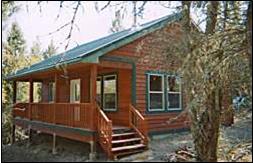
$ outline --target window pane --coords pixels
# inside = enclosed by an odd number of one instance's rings
[[[150,91],[162,91],[162,76],[160,76],[150,75]]]
[[[107,109],[115,109],[116,107],[116,94],[114,93],[107,93],[105,94],[104,95],[105,104],[104,108]]]
[[[167,81],[168,85],[168,90],[171,92],[180,92],[180,87],[179,89],[180,83],[180,79],[175,77],[169,76],[168,79],[168,83]]]
[[[101,80],[99,79],[97,79],[96,84],[96,92],[97,94],[101,94]]]
[[[103,109],[116,109],[116,95],[117,97],[116,90],[116,76],[106,76],[108,77],[104,77],[104,84],[103,88],[104,94],[103,92],[104,96],[104,102],[103,102],[104,104]]]
[[[16,94],[17,92],[16,97],[17,95],[16,99],[17,97],[16,101],[19,102],[29,102],[29,82],[17,82],[17,90]]]
[[[49,96],[48,101],[50,102],[54,101],[55,91],[55,83],[54,82],[50,82],[49,85],[49,94],[48,98]]]
[[[80,100],[80,79],[74,79],[76,80],[71,80],[70,85],[70,101],[73,102],[79,102]]]
[[[33,92],[33,96],[34,102],[41,102],[42,98],[42,83],[38,82],[34,82],[33,84],[34,84]]]
[[[80,85],[77,81],[74,85],[75,87],[74,91],[75,95],[75,97],[74,101],[79,101],[80,99]]]
[[[168,107],[171,108],[180,108],[180,93],[171,93],[173,94],[169,93],[168,94]]]
[[[161,93],[150,93],[150,109],[162,109],[163,107],[163,94]]]
[[[96,85],[96,100],[99,104],[101,107],[101,79],[99,78],[97,78]]]
[[[116,80],[114,76],[112,77],[106,77],[104,83],[104,93],[115,93],[116,91]]]

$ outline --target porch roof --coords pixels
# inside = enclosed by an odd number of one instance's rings
[[[62,64],[70,64],[79,62],[94,63],[99,63],[99,57],[105,54],[110,51],[125,45],[133,41],[154,31],[163,27],[168,23],[178,20],[182,18],[182,13],[174,13],[176,14],[169,15],[149,22],[141,25],[137,28],[134,29],[132,28],[127,29],[107,36],[87,43],[78,46],[65,52],[59,54],[51,57],[38,63],[32,65],[23,69],[19,70],[12,74],[6,77],[7,80],[15,79],[15,78],[23,76],[40,71],[43,71],[54,68]]]

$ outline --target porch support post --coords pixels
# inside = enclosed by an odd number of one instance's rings
[[[34,89],[33,85],[33,81],[31,78],[29,81],[30,85],[29,92],[29,103],[32,103],[33,101],[33,87]]]
[[[30,146],[32,142],[32,132],[31,125],[28,126],[28,131],[29,141],[28,145]]]
[[[15,131],[16,125],[15,127],[15,122],[13,122],[12,129],[12,135],[11,144],[14,144],[15,142]]]
[[[33,103],[33,81],[30,77],[29,82],[29,119],[33,118],[32,117],[32,111],[31,108],[32,110],[31,103]]]
[[[13,88],[13,94],[12,99],[14,105],[16,102],[16,95],[17,85],[16,81],[13,81],[13,86],[12,84]],[[13,120],[12,131],[12,135],[11,144],[14,144],[15,142],[15,128],[16,128],[15,124],[15,120]]]
[[[56,133],[53,133],[53,141],[52,154],[56,154],[57,153],[56,150]]]
[[[58,102],[58,98],[57,100],[58,96],[58,87],[59,89],[58,82],[58,77],[56,72],[54,78],[55,83],[55,87],[54,100],[54,105],[53,110],[54,108],[53,113],[53,122],[55,125],[56,121],[56,114],[55,116],[56,112],[56,102]]]
[[[89,157],[90,161],[93,161],[95,159],[96,155],[96,143],[94,141],[90,141],[90,152]]]
[[[90,74],[90,102],[94,104],[96,103],[96,86],[97,70],[97,65],[93,64],[91,65]]]
[[[13,97],[12,101],[13,99],[13,104],[17,103],[16,102],[16,97],[17,85],[16,81],[13,81],[13,96],[11,97]]]
[[[55,88],[54,99],[54,103],[58,102],[58,94],[59,88],[58,81],[59,83],[58,78],[58,76],[56,72],[54,78],[55,84]]]
[[[90,102],[92,105],[92,110],[93,122],[92,120],[91,124],[90,128],[92,129],[95,129],[96,127],[95,122],[97,122],[96,117],[96,110],[95,112],[96,106],[96,86],[97,70],[97,66],[96,64],[92,64],[90,68]]]

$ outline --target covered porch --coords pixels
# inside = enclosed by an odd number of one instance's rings
[[[107,61],[102,61],[100,64],[80,63],[63,68],[50,70],[45,72],[39,72],[29,75],[17,78],[13,82],[13,88],[14,92],[13,101],[14,104],[13,109],[13,116],[16,117],[25,118],[31,120],[47,122],[48,123],[64,125],[72,127],[84,128],[92,130],[96,130],[96,111],[97,105],[104,111],[108,119],[112,120],[113,125],[118,126],[129,126],[129,113],[128,109],[131,102],[131,75],[132,65],[124,63],[119,63]],[[28,83],[29,87],[27,94],[27,101],[20,101],[17,97],[18,92],[17,87],[20,82]],[[39,91],[34,89],[36,83],[40,85]]]
[[[13,87],[14,93],[13,100],[14,104],[13,109],[13,116],[15,121],[14,130],[16,125],[26,128],[30,131],[37,130],[53,135],[55,141],[56,135],[84,142],[89,142],[91,145],[91,151],[94,151],[96,142],[98,142],[110,158],[116,155],[112,153],[127,149],[127,147],[117,149],[113,144],[115,136],[115,130],[123,130],[126,128],[133,130],[141,138],[134,138],[134,140],[141,140],[141,142],[147,144],[147,125],[142,115],[136,110],[132,104],[132,100],[133,68],[132,64],[105,60],[101,60],[99,64],[91,63],[80,63],[67,66],[66,69],[55,69],[44,72],[39,72],[29,75],[17,78],[13,82]],[[29,86],[29,98],[28,102],[23,102],[17,101],[17,88],[18,82],[27,82]],[[41,89],[40,94],[41,98],[35,99],[34,83],[41,83]],[[140,144],[139,146],[133,146],[133,148],[143,148],[145,145]],[[53,150],[56,145],[54,140]],[[122,141],[115,141],[117,143]]]

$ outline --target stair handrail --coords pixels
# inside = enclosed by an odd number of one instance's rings
[[[97,118],[97,131],[98,129],[99,142],[102,147],[108,155],[109,157],[111,156],[112,142],[112,122],[106,115],[97,103],[96,102]]]
[[[130,127],[134,129],[138,134],[141,138],[144,144],[146,145],[148,144],[147,129],[147,124],[146,120],[142,114],[131,104],[129,106],[129,123]],[[139,124],[141,125],[138,125]]]

